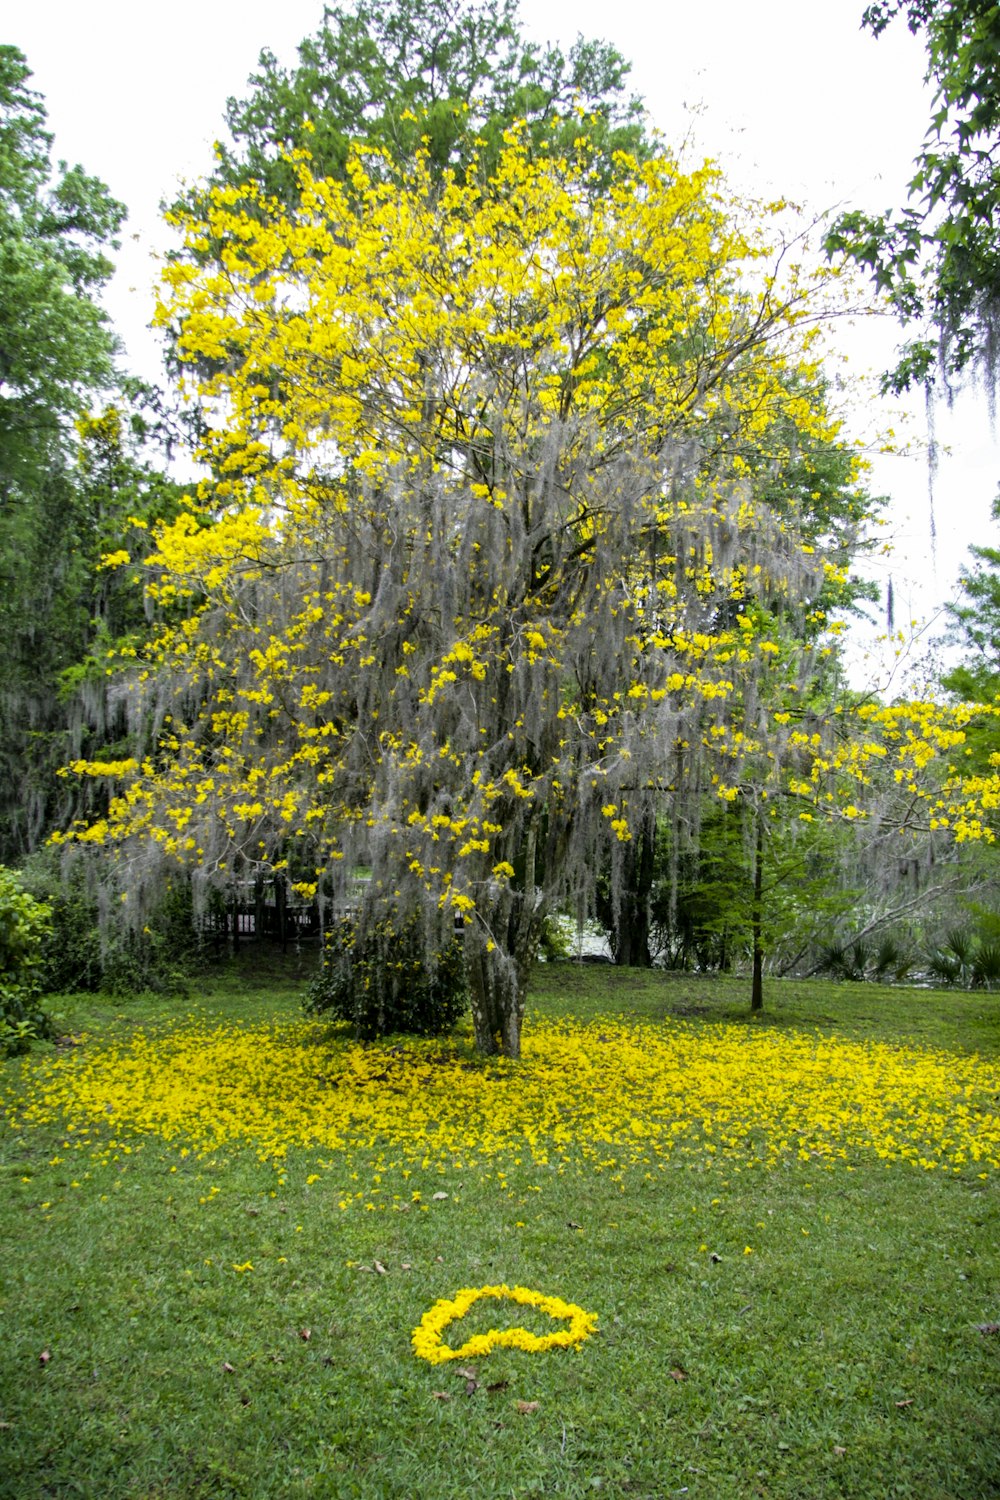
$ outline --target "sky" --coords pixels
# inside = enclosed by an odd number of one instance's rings
[[[922,44],[898,21],[877,41],[859,26],[865,0],[661,0],[654,6],[634,0],[521,0],[522,25],[531,38],[569,46],[578,33],[611,41],[632,64],[631,82],[667,142],[720,161],[734,189],[754,195],[793,198],[812,217],[847,205],[880,211],[900,203],[930,112]],[[22,48],[47,107],[57,155],[102,178],[129,209],[117,274],[104,300],[125,347],[126,366],[150,379],[160,378],[158,346],[149,330],[157,256],[172,241],[158,208],[182,180],[195,180],[210,169],[212,142],[223,133],[226,97],[243,95],[263,46],[290,65],[300,40],[318,28],[323,0],[173,0],[169,7],[136,0],[42,0],[7,17],[0,40]],[[896,671],[918,679],[928,671],[927,642],[941,632],[941,606],[951,597],[970,542],[992,542],[990,508],[1000,477],[1000,458],[982,397],[970,391],[936,413],[936,437],[943,451],[930,503],[926,454],[927,423],[922,398],[904,404],[878,400],[872,378],[890,363],[899,332],[889,318],[872,316],[837,328],[833,342],[856,389],[845,393],[847,429],[873,453],[872,491],[890,496],[884,538],[894,549],[871,565],[883,589],[891,575],[898,626],[916,620],[916,644]],[[895,663],[893,649],[877,644],[885,622],[852,631],[851,670],[857,685],[885,685]],[[890,429],[909,444],[909,454],[877,455],[878,435]]]

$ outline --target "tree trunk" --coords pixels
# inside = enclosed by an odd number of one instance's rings
[[[287,890],[283,874],[277,873],[274,878],[275,911],[277,934],[280,938],[283,952],[287,951],[287,929],[286,924]]]
[[[515,1059],[519,1057],[527,988],[544,919],[545,905],[535,888],[536,834],[532,827],[526,834],[524,850],[524,889],[505,888],[493,904],[483,902],[466,928],[465,955],[471,997],[476,1051],[485,1056],[500,1054]]]
[[[489,956],[474,920],[466,927],[466,969],[470,993],[476,1051],[485,1057],[499,1053],[502,1018],[495,986],[491,982]]]
[[[751,922],[752,932],[753,959],[751,1005],[751,1012],[760,1012],[763,1008],[763,960],[764,956],[762,936],[763,880],[763,826],[762,815],[758,809],[757,816],[753,881],[753,893]]]
[[[649,905],[655,871],[655,826],[645,825],[640,833],[637,848],[635,840],[629,845],[625,859],[619,907],[612,936],[612,949],[615,963],[622,966],[646,968],[653,967],[649,943],[650,928]]]

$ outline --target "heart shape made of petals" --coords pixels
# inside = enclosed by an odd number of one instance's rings
[[[498,1348],[520,1349],[525,1352],[543,1352],[553,1349],[578,1347],[597,1327],[597,1316],[572,1303],[524,1287],[501,1285],[476,1288],[462,1288],[450,1299],[440,1299],[425,1313],[410,1337],[414,1353],[434,1365],[451,1360],[483,1357]],[[464,1317],[474,1304],[483,1299],[512,1302],[532,1307],[567,1326],[545,1335],[537,1335],[522,1327],[513,1327],[474,1335],[456,1350],[445,1344],[443,1334],[450,1324]]]

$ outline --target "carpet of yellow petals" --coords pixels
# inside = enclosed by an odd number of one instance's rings
[[[1000,1167],[1000,1069],[976,1057],[858,1042],[829,1035],[721,1024],[530,1023],[521,1063],[478,1062],[463,1043],[434,1041],[360,1046],[305,1022],[273,1026],[209,1025],[190,1018],[171,1029],[134,1035],[126,1045],[87,1044],[66,1055],[24,1061],[16,1089],[2,1100],[8,1123],[22,1132],[50,1122],[96,1159],[132,1154],[149,1137],[170,1143],[182,1156],[205,1157],[247,1149],[283,1175],[290,1150],[304,1147],[324,1169],[347,1158],[368,1168],[358,1193],[345,1192],[340,1205],[389,1206],[370,1170],[434,1169],[442,1164],[503,1174],[513,1166],[623,1174],[664,1166],[769,1167],[798,1160],[850,1170],[861,1159],[911,1163],[922,1168],[986,1175]]]
[[[619,1174],[659,1166],[771,1167],[795,1159],[850,1170],[861,1157],[981,1175],[1000,1168],[1000,1070],[977,1058],[852,1041],[828,1035],[718,1025],[531,1022],[521,1064],[479,1063],[461,1046],[434,1040],[360,1047],[304,1022],[280,1026],[211,1026],[191,1020],[156,1034],[137,1033],[126,1046],[87,1045],[67,1056],[23,1062],[18,1089],[2,1101],[7,1121],[19,1130],[54,1123],[94,1158],[121,1158],[153,1136],[196,1158],[247,1149],[282,1173],[293,1148],[352,1160],[360,1153],[374,1169],[432,1169],[442,1163],[472,1170],[538,1166]],[[370,1188],[343,1198],[342,1207],[370,1195]]]

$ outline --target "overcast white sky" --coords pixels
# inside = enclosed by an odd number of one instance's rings
[[[698,152],[720,158],[736,188],[793,197],[815,213],[846,204],[881,209],[899,203],[928,115],[922,47],[899,22],[877,41],[859,28],[865,0],[660,0],[656,7],[633,0],[522,0],[522,19],[528,35],[569,45],[578,33],[612,41],[633,64],[632,80],[660,131],[673,143],[692,135]],[[7,15],[0,39],[22,48],[46,102],[57,153],[103,178],[131,212],[116,278],[106,300],[133,369],[154,379],[160,376],[156,346],[145,326],[150,316],[155,252],[170,241],[157,209],[179,178],[193,179],[208,170],[227,95],[240,95],[264,45],[292,63],[297,43],[320,24],[323,0],[173,0],[168,6],[141,0],[40,0]],[[878,459],[872,487],[892,496],[891,526],[896,551],[885,566],[893,578],[898,617],[928,618],[952,592],[969,543],[991,539],[989,510],[1000,476],[1000,461],[981,399],[970,394],[938,417],[938,436],[949,446],[936,487],[937,544],[932,550],[926,466],[921,456]],[[890,362],[896,330],[870,320],[859,330],[838,330],[837,339],[858,375]],[[855,406],[856,431],[867,438],[877,426],[899,426],[897,409],[879,409],[868,392]],[[918,439],[925,430],[919,402],[910,429]]]

